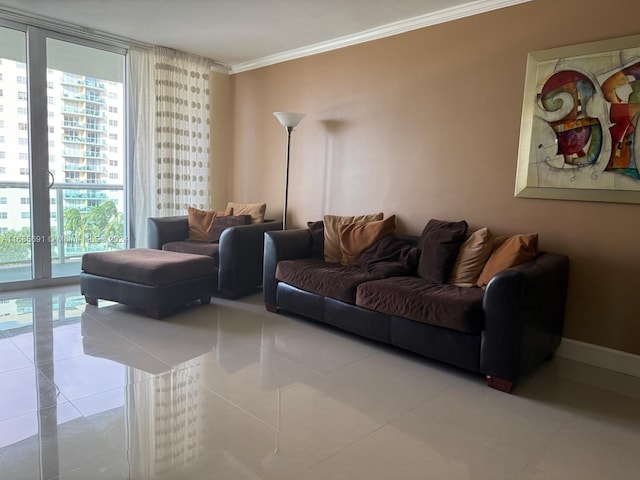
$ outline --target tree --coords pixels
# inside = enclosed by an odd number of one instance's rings
[[[21,232],[14,230],[10,230],[0,235],[0,263],[5,264],[18,264],[28,262],[31,257],[31,243],[30,232]]]
[[[123,213],[118,211],[114,202],[110,200],[98,205],[90,208],[87,212],[83,212],[78,209],[65,209],[65,234],[79,241],[79,246],[81,251],[87,251],[87,242],[89,242],[89,250],[105,250],[117,248],[122,248],[124,241],[124,217]],[[78,245],[77,241],[72,243]]]

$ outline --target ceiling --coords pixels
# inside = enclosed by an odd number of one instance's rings
[[[207,57],[238,71],[373,39],[523,2],[528,0],[323,0],[80,0],[0,0],[0,9],[10,13],[26,14],[121,37],[144,43],[163,46]]]

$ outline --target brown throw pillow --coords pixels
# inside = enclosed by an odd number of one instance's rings
[[[228,227],[242,225],[247,225],[251,223],[251,215],[229,215],[227,216],[214,216],[214,218],[211,225],[209,238],[210,242],[218,242],[223,231]]]
[[[418,246],[421,251],[417,272],[418,276],[431,282],[441,284],[448,280],[460,247],[465,238],[468,226],[466,221],[450,222],[432,219],[426,225],[418,241]]]
[[[536,257],[538,250],[538,235],[534,233],[532,234],[520,234],[509,237],[493,250],[478,279],[477,285],[484,288],[489,282],[493,276],[499,272],[532,260]]]
[[[363,270],[377,278],[385,278],[393,276],[405,276],[412,275],[415,271],[418,262],[419,254],[418,248],[403,240],[395,236],[388,236],[381,239],[361,254],[358,260],[358,264]]]
[[[306,222],[312,238],[312,245],[311,254],[312,258],[324,259],[324,225],[323,221],[317,221],[313,222]]]
[[[188,240],[209,242],[210,228],[214,217],[230,215],[233,212],[229,209],[221,212],[212,210],[202,210],[192,207],[188,207],[188,215],[189,235]]]
[[[264,221],[266,209],[266,203],[251,203],[253,204],[242,203],[228,202],[227,209],[231,208],[233,211],[233,215],[251,215],[251,223],[263,223]]]
[[[379,240],[390,235],[395,235],[396,226],[395,221],[396,217],[393,215],[386,219],[372,222],[342,225],[339,227],[341,256],[341,263],[344,265],[354,265],[358,264],[358,260],[363,251],[369,248]]]
[[[472,232],[462,244],[452,270],[448,283],[460,286],[475,286],[479,276],[493,249],[493,236],[488,228],[485,227]]]
[[[354,223],[364,223],[383,219],[383,212],[374,214],[354,216],[346,216],[326,215],[323,217],[324,229],[324,256],[325,262],[332,263],[340,263],[342,256],[340,245],[339,226]]]

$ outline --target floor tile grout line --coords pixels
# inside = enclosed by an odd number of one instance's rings
[[[199,381],[191,377],[193,381],[197,383],[202,387],[239,410],[239,411],[257,421],[279,435],[283,435],[287,438],[295,440],[296,439],[278,428],[276,428],[267,422],[226,397],[220,393],[208,387]],[[304,447],[300,446],[306,452],[314,457],[318,458],[322,461],[324,460]],[[284,390],[295,387],[295,384],[285,386]],[[267,392],[266,394],[255,399],[256,400],[262,399],[269,395]]]

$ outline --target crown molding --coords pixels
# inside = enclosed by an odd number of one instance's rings
[[[480,0],[416,17],[395,22],[354,34],[341,37],[331,40],[295,49],[230,66],[229,73],[235,74],[287,61],[330,51],[427,27],[491,11],[529,2],[534,0]]]

